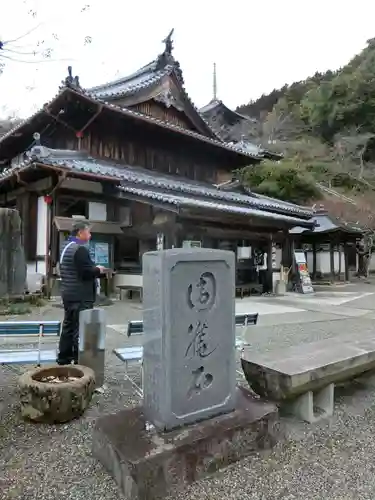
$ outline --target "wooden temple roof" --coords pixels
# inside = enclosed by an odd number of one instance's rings
[[[161,103],[167,107],[174,107],[185,114],[200,133],[208,137],[221,140],[220,138],[198,110],[189,96],[184,86],[183,74],[179,63],[172,54],[173,46],[172,37],[173,29],[164,41],[165,50],[152,61],[130,75],[84,90],[91,97],[108,102],[112,102],[124,107],[131,107],[140,103],[149,101],[151,99]]]
[[[222,140],[230,141],[233,146],[239,149],[266,159],[275,160],[280,160],[283,156],[265,149],[256,145],[252,141],[243,139],[239,140],[238,134],[235,130],[237,126],[242,124],[246,126],[247,123],[251,128],[251,124],[257,123],[256,119],[241,114],[231,109],[223,103],[223,101],[217,98],[217,86],[216,63],[214,63],[213,82],[213,97],[208,104],[200,108],[200,113],[207,121],[212,128]]]
[[[66,93],[73,93],[78,97],[92,103],[97,104],[108,110],[120,113],[128,118],[147,123],[152,126],[161,127],[175,133],[184,135],[209,145],[223,149],[241,157],[243,162],[248,164],[257,161],[262,161],[262,157],[248,151],[244,151],[232,145],[221,140],[206,136],[198,132],[181,127],[173,123],[151,116],[145,114],[138,111],[107,102],[89,95],[85,91],[64,86],[55,97],[35,113],[10,130],[0,138],[0,163],[3,158],[1,150],[3,145],[11,141],[16,141],[24,132],[30,136],[30,146],[33,142],[32,135],[36,132],[42,132],[48,122],[55,119],[49,111],[49,108],[58,108],[59,100],[63,98]],[[36,121],[40,122],[35,128],[34,124]]]
[[[33,144],[32,135],[36,132],[42,133],[48,123],[53,122],[63,109],[63,104],[69,97],[71,93],[75,99],[84,99],[88,102],[112,111],[120,113],[132,119],[145,122],[153,126],[167,129],[175,133],[189,136],[195,140],[218,147],[242,157],[242,166],[251,163],[258,162],[267,157],[263,150],[240,143],[227,143],[214,129],[199,110],[195,106],[185,90],[183,75],[178,61],[173,56],[172,31],[164,41],[165,49],[157,58],[130,75],[87,89],[82,87],[77,76],[73,77],[71,67],[68,68],[68,76],[64,79],[57,95],[35,113],[18,124],[0,138],[0,163],[8,158],[8,150],[3,147],[14,144],[10,149],[16,149],[21,135],[30,138],[27,148]],[[167,107],[173,106],[185,114],[194,127],[192,129],[185,128],[175,123],[152,116],[137,109],[134,105],[151,99],[158,101]]]
[[[295,225],[311,228],[312,224],[309,219],[313,216],[311,211],[295,205],[259,195],[243,194],[233,191],[223,191],[212,185],[183,178],[164,174],[138,167],[133,167],[114,162],[95,159],[83,152],[62,150],[53,150],[40,146],[36,146],[30,151],[28,160],[20,165],[8,169],[0,175],[0,185],[6,180],[38,167],[45,168],[51,168],[78,177],[86,177],[106,180],[114,183],[119,192],[142,201],[148,201],[158,203],[175,210],[181,208],[189,207],[204,210],[219,211],[236,215],[250,216],[283,222],[290,226]]]
[[[238,123],[246,121],[253,122],[253,119],[236,112],[228,107],[220,100],[214,97],[208,104],[200,108],[200,112],[209,122],[218,115],[221,115],[228,124],[233,126]]]

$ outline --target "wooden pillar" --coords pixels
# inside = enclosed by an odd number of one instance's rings
[[[333,282],[335,277],[334,272],[334,254],[335,244],[332,242],[330,242],[330,273],[331,279]]]
[[[171,249],[176,247],[177,245],[176,240],[176,236],[174,232],[171,228],[169,228],[165,231],[164,236],[164,249]]]
[[[272,293],[273,289],[273,277],[272,256],[272,235],[270,235],[267,244],[267,261],[266,282],[266,292]]]
[[[165,225],[164,230],[164,248],[167,249],[171,249],[177,247],[177,229],[174,218],[172,220],[168,222],[169,223]]]
[[[348,247],[347,242],[344,242],[344,253],[345,277],[345,281],[349,281],[349,262]]]
[[[60,255],[60,250],[59,246],[60,244],[60,240],[59,233],[53,221],[59,212],[59,202],[58,191],[53,194],[53,198],[51,208],[51,241],[50,246],[51,258],[51,262],[52,270],[56,265],[59,261]]]
[[[16,201],[16,207],[19,213],[21,220],[21,242],[24,247],[25,247],[25,240],[26,242],[25,234],[26,236],[28,217],[27,219],[28,210],[27,203],[28,197],[28,193],[25,192],[17,196]]]
[[[52,199],[52,203],[47,203],[47,223],[46,246],[46,254],[45,258],[46,266],[46,288],[45,290],[47,298],[50,299],[51,298],[52,284],[52,257],[51,253],[52,239],[53,210],[53,197]]]
[[[316,242],[313,242],[312,245],[313,263],[312,276],[313,280],[316,280],[317,272],[317,255],[316,246]]]
[[[291,263],[291,238],[287,230],[283,232],[282,251],[282,255],[281,260],[282,266],[286,267],[290,267]]]

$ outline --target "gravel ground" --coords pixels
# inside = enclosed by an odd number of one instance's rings
[[[216,500],[225,496],[228,500],[242,499],[267,500],[285,499],[322,500],[373,500],[375,496],[375,481],[373,457],[375,453],[374,427],[375,423],[375,388],[358,383],[340,387],[336,394],[335,417],[318,425],[309,425],[282,418],[288,438],[266,454],[252,456],[207,479],[194,484],[174,499],[179,500]],[[106,371],[107,393],[95,396],[91,407],[81,419],[65,425],[56,426],[36,425],[23,422],[18,414],[16,388],[17,376],[24,368],[0,367],[0,500],[65,500],[70,499],[111,500],[122,498],[114,482],[91,456],[92,427],[97,417],[137,403],[131,395],[130,385],[123,380],[123,365],[110,353],[113,347],[124,344],[125,337],[112,330],[107,337],[108,353]],[[350,332],[373,331],[373,321],[361,318],[309,323],[250,328],[246,336],[256,350],[275,349],[304,342],[309,342]]]

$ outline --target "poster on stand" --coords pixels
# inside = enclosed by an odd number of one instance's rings
[[[301,293],[313,293],[314,291],[311,280],[309,272],[305,254],[303,250],[294,250],[294,257],[298,278],[299,282],[299,286],[298,288]]]
[[[90,256],[93,261],[96,265],[100,265],[107,268],[109,267],[109,244],[106,242],[99,242],[91,240],[89,244],[89,250]]]

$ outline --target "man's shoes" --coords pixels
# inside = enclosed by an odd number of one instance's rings
[[[72,364],[72,360],[68,361],[57,360],[56,362],[59,366],[63,366],[70,365]]]

